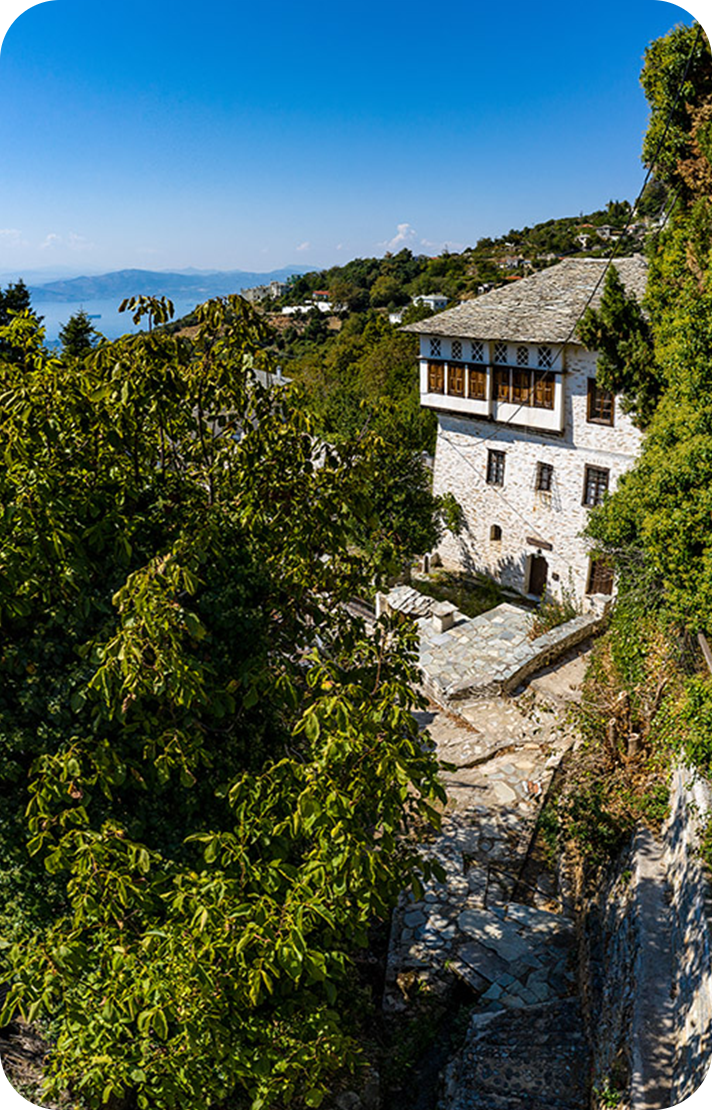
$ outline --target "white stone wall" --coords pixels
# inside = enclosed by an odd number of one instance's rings
[[[580,598],[585,595],[589,564],[587,541],[581,537],[590,511],[582,504],[586,465],[610,470],[609,491],[613,492],[621,475],[631,466],[640,448],[641,434],[615,404],[614,427],[586,422],[588,379],[595,376],[596,355],[572,344],[566,351],[564,382],[565,425],[563,435],[549,435],[526,428],[443,413],[438,414],[439,425],[434,468],[434,493],[450,492],[457,498],[465,516],[465,528],[458,538],[447,533],[438,550],[446,566],[484,572],[522,592],[528,591],[529,558],[537,553],[537,547],[526,541],[532,536],[553,545],[551,550],[540,548],[548,563],[548,592],[554,595],[570,585]],[[486,483],[488,451],[492,449],[506,452],[504,484],[500,488]],[[538,462],[553,465],[552,491],[546,494],[535,489]],[[502,541],[490,540],[492,525],[500,525]]]

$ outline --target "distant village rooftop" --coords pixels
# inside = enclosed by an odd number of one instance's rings
[[[425,320],[403,326],[403,331],[432,335],[542,343],[562,343],[575,340],[572,332],[607,264],[607,259],[589,258],[564,260],[533,275],[491,291]],[[627,292],[641,301],[645,291],[648,265],[641,254],[613,261]],[[602,280],[591,302],[591,308],[599,307],[604,285]]]

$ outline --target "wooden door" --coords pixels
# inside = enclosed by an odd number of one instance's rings
[[[531,559],[529,582],[529,593],[538,596],[543,596],[546,587],[548,567],[547,560],[542,556],[534,555]]]

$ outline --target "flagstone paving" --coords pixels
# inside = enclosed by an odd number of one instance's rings
[[[525,905],[521,900],[521,876],[540,809],[555,770],[572,740],[561,715],[531,701],[496,698],[462,706],[463,712],[455,716],[432,704],[417,717],[441,756],[451,767],[443,773],[447,794],[441,833],[421,850],[441,865],[444,877],[425,884],[421,899],[403,896],[393,917],[384,1002],[387,1012],[403,1011],[422,990],[446,998],[456,976],[470,988],[476,1005],[463,1046],[448,1065],[438,1110],[568,1110],[585,1110],[587,1052],[576,990],[574,920],[562,911],[551,879],[537,885]]]
[[[573,938],[571,921],[558,912],[552,884],[534,892],[531,907],[511,902],[552,775],[571,741],[557,714],[533,705],[526,714],[520,705],[499,697],[464,706],[462,716],[455,717],[432,705],[418,716],[440,755],[451,767],[442,774],[448,797],[441,834],[422,850],[444,868],[444,880],[427,884],[421,900],[403,899],[393,921],[385,1006],[389,1009],[405,1008],[408,991],[416,983],[435,992],[446,990],[454,972],[478,993],[483,1010],[505,1009],[566,996],[573,988],[569,960]]]
[[[570,655],[545,688],[557,694],[550,705],[540,684],[516,698],[486,695],[487,675],[511,665],[513,653],[529,651],[527,612],[505,604],[474,620],[458,620],[448,632],[434,634],[430,617],[419,617],[424,688],[442,695],[416,717],[446,767],[441,774],[447,795],[440,833],[420,850],[442,866],[442,878],[427,882],[419,899],[404,895],[393,917],[384,1001],[386,1011],[405,1010],[422,991],[446,998],[456,977],[469,986],[476,1006],[463,1048],[449,1066],[440,1110],[514,1110],[526,1104],[530,1110],[577,1110],[585,1106],[585,1048],[576,985],[574,924],[550,874],[539,875],[535,889],[525,886],[523,876],[538,818],[557,767],[574,740],[565,703],[575,698],[582,673],[580,650]],[[455,682],[471,681],[474,673],[482,675],[475,696],[454,705],[447,695]],[[563,1023],[552,1031],[550,1021]]]

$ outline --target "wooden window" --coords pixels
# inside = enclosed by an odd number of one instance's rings
[[[551,347],[547,346],[539,346],[537,350],[538,366],[541,368],[546,369],[552,367],[553,363],[553,353]]]
[[[587,506],[595,506],[601,504],[608,489],[609,479],[609,470],[588,466],[585,469],[585,477],[583,499],[583,504]]]
[[[533,403],[534,407],[553,410],[554,406],[554,380],[553,376],[550,372],[534,371],[533,376],[534,380],[533,397]]]
[[[612,426],[614,423],[614,397],[612,393],[597,387],[595,378],[588,378],[587,421]]]
[[[487,377],[485,371],[472,366],[468,366],[468,396],[472,399],[483,400],[487,400]]]
[[[500,486],[504,484],[505,458],[505,453],[497,450],[488,450],[487,476],[486,480],[488,484],[496,485]]]
[[[491,526],[490,533],[490,542],[501,542],[502,538],[502,531],[501,526],[495,524]]]
[[[428,393],[444,393],[444,364],[433,362],[428,363]]]
[[[448,363],[448,376],[447,393],[452,396],[465,397],[465,369],[464,364]]]
[[[517,347],[516,356],[517,365],[521,367],[526,367],[529,363],[529,351],[527,346],[521,345]]]
[[[494,400],[508,403],[511,399],[510,370],[507,369],[494,369]]]
[[[530,373],[528,370],[514,369],[512,372],[512,398],[514,402],[523,405],[530,405],[531,390]]]
[[[462,342],[459,340],[453,340],[451,344],[451,355],[452,359],[457,360],[462,360]]]
[[[604,559],[591,560],[587,590],[587,594],[600,594],[611,595],[613,590],[613,580],[614,574],[612,566]]]
[[[553,465],[540,462],[537,465],[536,490],[544,492],[550,492],[552,488],[553,476]]]
[[[430,355],[433,357],[440,357],[441,353],[441,342],[440,338],[430,338]]]
[[[501,364],[507,364],[507,344],[499,342],[494,344],[494,349],[493,362]]]
[[[471,344],[472,361],[481,363],[485,361],[484,356],[484,343],[481,341],[473,340]]]

